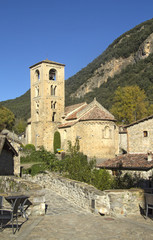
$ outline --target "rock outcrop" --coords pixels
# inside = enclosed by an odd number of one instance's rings
[[[101,66],[95,70],[92,76],[84,83],[78,88],[76,92],[71,94],[71,97],[75,97],[79,98],[82,97],[89,92],[90,92],[95,88],[99,88],[105,81],[106,83],[109,77],[114,77],[114,75],[118,74],[125,68],[129,65],[132,64],[134,64],[142,59],[143,59],[149,56],[151,52],[152,54],[153,52],[153,32],[140,46],[138,50],[135,54],[131,54],[128,58],[117,58],[119,59],[113,58],[104,64],[101,64]],[[121,38],[120,42],[122,40]]]

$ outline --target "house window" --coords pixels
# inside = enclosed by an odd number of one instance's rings
[[[54,80],[55,82],[56,78],[56,70],[54,69],[50,69],[49,74],[49,80]]]
[[[148,137],[148,131],[143,131],[143,135],[144,137]]]

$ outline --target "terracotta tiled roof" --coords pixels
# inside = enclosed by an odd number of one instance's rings
[[[86,120],[115,120],[115,119],[112,115],[107,112],[103,111],[103,110],[96,106],[94,106],[91,110],[86,113],[82,118],[79,119],[83,121]]]
[[[126,155],[122,155],[118,156],[115,158],[107,160],[102,163],[101,163],[96,166],[100,168],[113,169],[120,169],[137,170],[148,170],[152,168],[153,168],[153,159],[152,161],[148,161],[147,158],[147,154],[124,154]]]
[[[72,121],[74,122],[69,122],[59,125],[58,128],[61,128],[70,127],[76,123],[76,121]]]
[[[77,110],[71,114],[65,119],[67,120],[72,120],[77,119],[77,113],[84,109],[86,106],[87,105],[85,105],[81,107]]]
[[[87,105],[86,102],[82,102],[84,103],[74,104],[76,105],[67,106],[65,109],[65,113],[66,115],[71,112],[80,107],[84,105]]]

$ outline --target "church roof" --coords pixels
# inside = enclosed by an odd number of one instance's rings
[[[64,113],[65,118],[63,124],[59,125],[58,127],[60,128],[69,127],[80,121],[98,120],[116,121],[113,115],[108,111],[100,104],[95,99],[89,104],[88,104],[85,102],[69,106],[65,108],[65,115]]]
[[[81,109],[79,108],[88,104],[85,102],[82,103],[74,104],[75,105],[67,106],[65,109],[65,113],[66,115],[71,113],[72,115],[72,111],[77,111],[75,110]]]
[[[67,122],[58,126],[58,128],[63,128],[70,127],[76,123],[77,122],[72,121],[74,122]]]
[[[29,68],[33,68],[33,67],[42,63],[56,64],[57,65],[65,66],[65,64],[63,64],[51,61],[47,59],[45,60],[43,60],[29,67]]]
[[[66,116],[66,120],[72,120],[77,119],[77,113],[78,113],[86,107],[86,105],[83,105],[78,108],[74,110],[76,111],[73,111],[67,118]]]
[[[83,115],[84,116],[80,118],[80,121],[91,120],[115,120],[113,116],[107,112],[104,111],[97,106],[94,106],[93,108],[88,111],[88,112]]]

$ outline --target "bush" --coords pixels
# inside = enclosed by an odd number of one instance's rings
[[[32,144],[28,144],[23,147],[23,151],[27,153],[30,153],[36,150],[34,145]]]
[[[140,187],[138,186],[142,184],[140,183],[144,181],[143,180],[140,176],[135,174],[133,175],[129,173],[124,174],[122,177],[119,173],[118,175],[115,179],[114,183],[114,187],[112,188],[119,189],[129,189],[135,187]]]
[[[43,163],[39,164],[34,164],[32,167],[25,170],[24,169],[24,173],[29,174],[33,175],[32,176],[36,175],[40,173],[44,173],[45,171],[46,169],[47,171],[47,168],[45,164]]]
[[[65,158],[65,159],[60,161],[63,166],[62,165],[63,169],[62,170],[65,176],[71,179],[72,179],[88,183],[91,183],[92,170],[95,165],[95,160],[92,160],[88,162],[87,157],[87,156],[80,152],[79,151],[80,147],[79,146],[79,140],[76,140],[75,144],[73,147],[70,141],[68,143],[69,147],[68,151],[69,153]]]
[[[114,185],[114,180],[110,173],[107,170],[103,169],[99,169],[101,170],[94,169],[92,175],[93,173],[92,183],[97,189],[98,187],[98,189],[103,191],[104,190],[111,189]]]
[[[61,147],[61,139],[60,134],[57,130],[54,134],[54,139],[53,143],[54,149],[54,153],[57,153],[57,149],[60,149]]]

